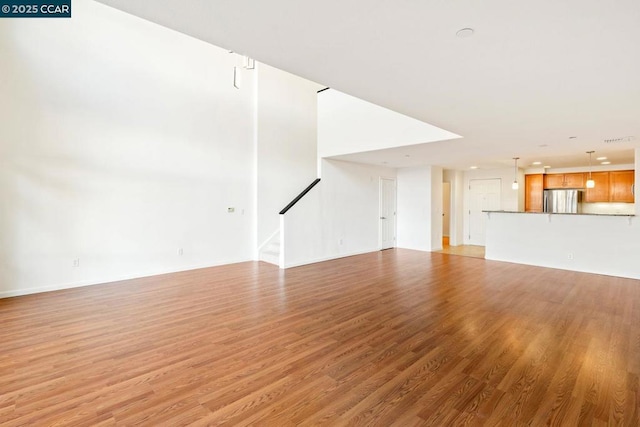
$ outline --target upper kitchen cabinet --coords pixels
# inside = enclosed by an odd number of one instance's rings
[[[564,174],[548,174],[544,175],[544,188],[546,189],[557,188],[563,188],[564,182]]]
[[[585,181],[584,177],[584,173],[567,173],[563,174],[548,174],[544,175],[544,189],[569,188],[584,188]]]
[[[610,201],[613,202],[634,203],[634,183],[635,171],[631,170],[624,171],[613,171],[609,172]]]
[[[584,188],[585,182],[584,173],[568,173],[564,174],[565,178],[565,188]]]
[[[609,172],[594,172],[590,175],[595,184],[594,188],[586,188],[585,195],[583,201],[588,203],[605,202],[609,202],[610,194],[610,177]]]

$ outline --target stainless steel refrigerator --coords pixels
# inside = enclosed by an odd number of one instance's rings
[[[553,190],[544,190],[544,204],[543,206],[544,212],[555,213],[580,213],[581,192],[576,189],[555,189]]]

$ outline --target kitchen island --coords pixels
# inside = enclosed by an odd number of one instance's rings
[[[640,219],[634,215],[622,214],[568,214],[497,211],[486,211],[486,259],[624,277],[640,279]]]

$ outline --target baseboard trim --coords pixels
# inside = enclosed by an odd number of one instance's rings
[[[180,272],[233,264],[242,262],[255,261],[248,257],[247,259],[227,260],[222,262],[194,265],[185,268],[164,270],[149,272],[128,274],[106,278],[85,280],[60,284],[13,290],[0,291],[0,299],[40,293],[50,292],[87,286],[101,285],[126,280],[136,279]]]
[[[359,255],[380,251],[380,249],[376,248],[372,249],[347,253],[338,254],[334,256],[330,256],[317,258],[306,261],[288,264],[285,264],[284,269],[292,268],[315,263],[327,261]]]
[[[525,260],[498,258],[500,257],[492,257],[490,253],[489,255],[485,255],[485,260],[490,261],[503,262],[507,263],[525,265],[537,267],[569,271],[614,277],[617,277],[627,279],[640,280],[640,275],[637,275],[622,271],[618,271],[614,268],[608,269],[597,270],[589,268],[579,267],[570,268],[565,265],[561,265],[550,263],[539,263],[541,262],[533,263]]]

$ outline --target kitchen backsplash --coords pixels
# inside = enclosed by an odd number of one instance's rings
[[[581,206],[582,210],[581,211],[582,213],[597,214],[624,214],[635,215],[635,207],[634,203],[582,203]]]

